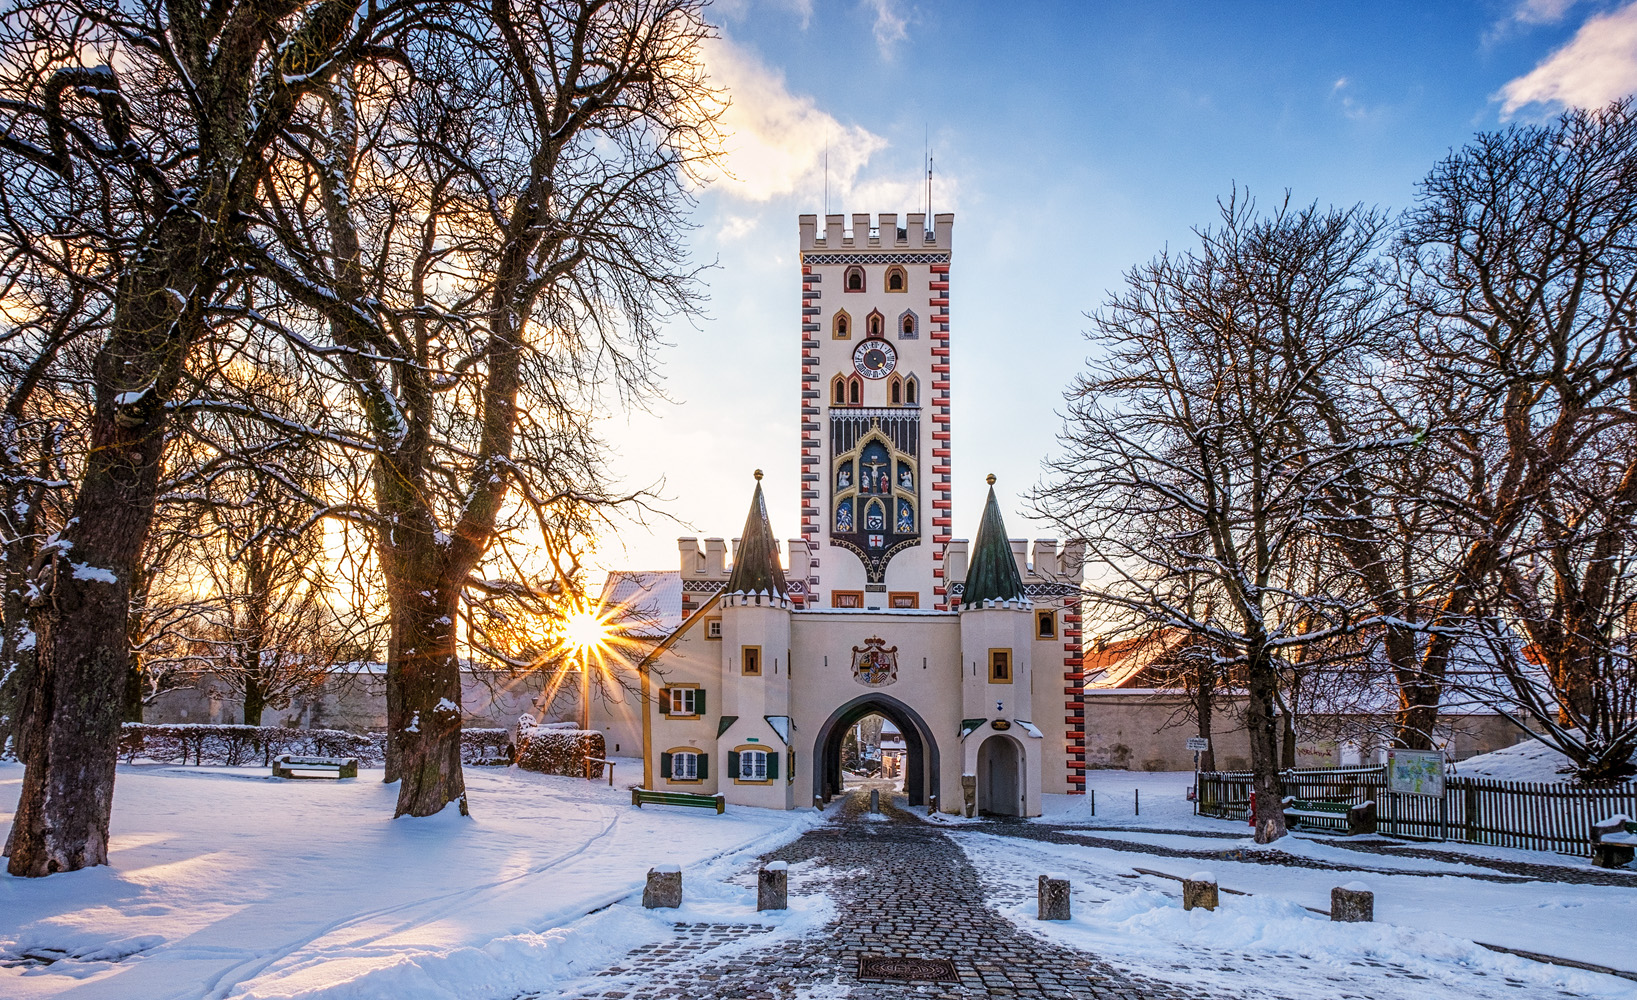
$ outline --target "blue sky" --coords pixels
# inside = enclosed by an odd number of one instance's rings
[[[706,319],[673,327],[661,356],[669,400],[611,418],[604,429],[616,452],[614,472],[629,487],[663,481],[665,518],[623,527],[604,541],[596,562],[609,567],[673,568],[677,535],[734,536],[743,524],[755,468],[762,468],[773,528],[785,539],[797,534],[799,345],[796,216],[824,211],[826,148],[831,212],[920,211],[924,136],[929,134],[935,163],[933,210],[957,213],[951,285],[955,536],[974,532],[988,472],[995,473],[1013,537],[1047,533],[1026,520],[1017,497],[1041,479],[1041,464],[1056,448],[1062,391],[1087,354],[1085,313],[1097,308],[1127,268],[1190,238],[1190,228],[1212,221],[1216,199],[1238,184],[1266,203],[1290,191],[1296,200],[1404,208],[1431,164],[1477,131],[1551,115],[1567,104],[1596,104],[1637,89],[1637,0],[1623,4],[1544,0],[1504,3],[984,3],[893,0],[721,0],[711,10],[723,36],[705,55],[711,75],[730,90],[728,176],[701,191],[693,243],[700,261],[712,262]]]

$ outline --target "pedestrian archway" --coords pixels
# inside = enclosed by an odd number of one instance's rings
[[[1024,814],[1023,748],[1009,735],[995,734],[985,739],[978,752],[977,787],[977,808],[980,813],[1011,816]]]
[[[901,701],[878,692],[873,692],[854,699],[837,708],[820,728],[813,745],[815,795],[826,802],[842,791],[841,749],[846,733],[855,723],[869,715],[880,715],[891,721],[902,735],[905,743],[904,789],[910,806],[925,806],[929,795],[935,797],[939,794],[939,751],[931,730],[919,714]]]

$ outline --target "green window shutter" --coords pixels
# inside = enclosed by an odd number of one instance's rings
[[[709,778],[708,758],[708,754],[700,752],[697,756],[697,777],[702,780]]]
[[[670,753],[662,753],[660,757],[660,776],[668,781],[672,776],[672,765],[673,755]]]
[[[659,692],[660,710],[660,714],[669,716],[671,708],[671,689],[667,688],[661,688]],[[667,766],[667,775],[668,773],[668,763]]]
[[[704,689],[696,689],[694,695],[694,699],[695,713],[702,716],[706,714],[706,693]]]
[[[728,776],[737,779],[740,775],[740,754],[736,751],[729,751],[727,755],[728,763]]]
[[[767,778],[770,780],[776,780],[779,776],[779,759],[780,755],[775,751],[771,751],[766,754],[767,764]]]
[[[796,751],[792,749],[788,751],[789,755],[789,765],[787,777],[787,781],[793,781],[794,773],[796,766]]]

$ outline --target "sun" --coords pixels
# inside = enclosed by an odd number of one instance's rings
[[[581,652],[603,646],[609,641],[610,627],[608,619],[589,609],[582,609],[569,614],[564,621],[564,636],[566,644]]]

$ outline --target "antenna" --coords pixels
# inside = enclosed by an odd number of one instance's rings
[[[829,139],[827,134],[826,144],[823,157],[824,181],[824,207],[826,216],[828,216],[829,203],[828,186],[828,163]]]
[[[932,217],[931,182],[932,172],[930,148],[929,125],[924,125],[924,164],[926,172],[926,216],[929,221]]]

